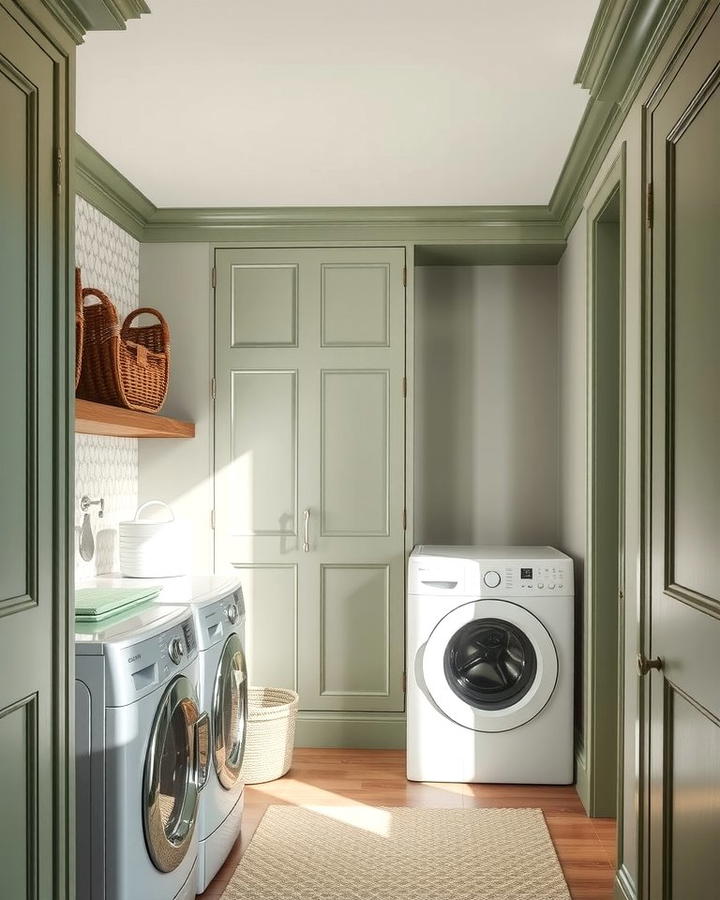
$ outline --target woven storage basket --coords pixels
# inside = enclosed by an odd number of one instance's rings
[[[80,379],[82,360],[84,328],[84,315],[80,268],[76,266],[75,271],[75,387],[77,388]]]
[[[290,769],[294,745],[295,729],[299,698],[295,691],[260,687],[249,687],[248,692],[248,711],[247,738],[240,777],[248,784],[264,783],[280,778]]]
[[[85,328],[82,367],[77,394],[80,398],[154,414],[161,408],[167,394],[170,370],[170,337],[167,323],[159,311],[149,307],[138,308],[128,315],[120,330],[116,310],[111,300],[100,290],[86,287],[82,292],[83,301],[90,296],[98,299],[99,303],[84,306]],[[150,314],[159,319],[158,323],[149,326],[131,327],[132,320],[143,314]]]

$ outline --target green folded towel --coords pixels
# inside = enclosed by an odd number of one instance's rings
[[[97,622],[134,608],[139,605],[150,602],[158,596],[161,590],[161,586],[150,586],[141,588],[84,588],[75,591],[75,619],[79,622]]]

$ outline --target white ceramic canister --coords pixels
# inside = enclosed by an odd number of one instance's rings
[[[191,553],[191,538],[190,523],[185,520],[176,519],[170,506],[159,500],[151,500],[139,506],[133,519],[119,524],[119,558],[121,574],[126,577],[153,578],[188,575]],[[167,516],[162,520],[143,518],[143,513],[152,506],[163,507]]]

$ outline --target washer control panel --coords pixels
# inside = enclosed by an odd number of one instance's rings
[[[446,555],[430,553],[411,558],[408,576],[408,594],[430,597],[468,597],[474,595],[483,599],[503,598],[574,596],[573,560],[563,555],[526,555],[520,552],[496,557],[490,554],[481,558],[463,557],[458,552]],[[517,550],[534,548],[511,548]]]
[[[550,596],[556,593],[567,595],[573,593],[572,562],[564,560],[554,561],[534,561],[515,565],[497,566],[481,570],[482,592],[484,596],[489,596],[488,589],[494,595],[499,593],[515,596],[546,594]]]
[[[191,612],[188,608],[186,619],[141,641],[120,642],[106,646],[105,655],[107,659],[105,669],[106,687],[105,702],[107,706],[123,706],[140,698],[168,682],[197,658],[197,650]]]

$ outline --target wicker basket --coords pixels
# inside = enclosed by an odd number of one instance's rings
[[[81,271],[79,267],[75,267],[75,387],[77,388],[80,379],[82,360],[84,328],[84,316],[81,277]]]
[[[88,297],[96,297],[100,302],[84,306],[85,327],[82,366],[77,394],[80,398],[154,414],[161,408],[167,393],[170,371],[170,336],[166,321],[157,310],[147,307],[140,308],[128,314],[120,330],[116,310],[111,300],[100,290],[86,287],[82,291],[83,301]],[[143,314],[155,315],[159,322],[148,326],[131,327],[132,320]]]
[[[248,691],[248,718],[246,743],[241,772],[241,778],[248,784],[264,783],[280,778],[290,769],[294,745],[294,738],[299,698],[296,692],[289,690],[258,687],[250,687]]]

